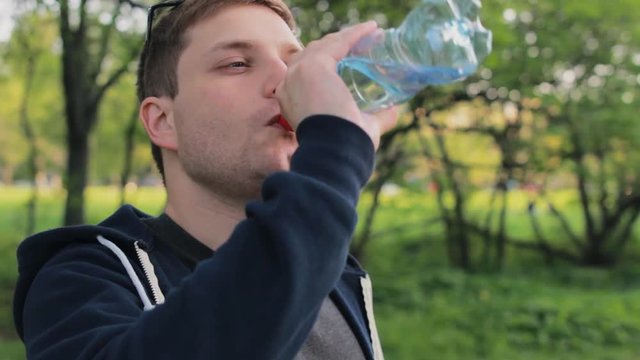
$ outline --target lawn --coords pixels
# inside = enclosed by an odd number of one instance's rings
[[[510,251],[507,268],[501,273],[467,273],[447,267],[440,225],[425,221],[437,217],[437,209],[430,194],[401,194],[384,197],[374,228],[376,236],[367,249],[364,261],[374,280],[377,320],[387,359],[422,359],[426,360],[469,359],[521,359],[525,360],[560,359],[603,359],[620,360],[640,358],[640,267],[628,262],[612,269],[588,269],[559,264],[553,267],[544,266],[538,256]],[[15,248],[24,234],[28,188],[0,188],[0,312],[0,360],[24,359],[24,353],[14,334],[10,310],[11,298],[16,275]],[[118,206],[119,194],[115,188],[95,187],[87,191],[87,217],[89,222],[97,222]],[[63,194],[57,192],[41,192],[37,230],[45,229],[60,224]],[[150,213],[157,213],[162,207],[164,197],[160,189],[132,188],[127,192],[127,201]],[[525,196],[517,193],[511,203],[509,228],[525,239],[529,233]],[[560,194],[556,197],[562,208],[572,212],[573,201],[570,195]],[[471,199],[472,209],[482,209],[487,194],[479,194]],[[545,232],[559,231],[552,221],[545,221]],[[571,224],[579,229],[579,217],[574,216]],[[370,201],[365,197],[363,205]]]

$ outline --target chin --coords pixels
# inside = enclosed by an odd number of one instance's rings
[[[285,144],[281,144],[275,148],[272,149],[268,167],[272,168],[276,171],[288,171],[290,168],[291,157],[297,148],[297,142],[291,143],[290,141]]]
[[[274,162],[273,167],[273,171],[289,171],[290,169],[290,157],[288,156],[283,156],[282,158],[278,159],[279,161]]]

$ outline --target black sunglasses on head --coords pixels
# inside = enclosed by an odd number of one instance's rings
[[[149,43],[151,39],[151,36],[154,23],[154,17],[158,10],[166,8],[173,8],[178,6],[186,0],[176,0],[174,1],[168,1],[159,3],[151,6],[148,10],[147,29],[145,43]]]

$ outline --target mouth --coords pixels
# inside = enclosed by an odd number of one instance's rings
[[[294,131],[286,120],[280,115],[282,114],[277,114],[269,120],[267,124],[267,126],[272,126],[277,127],[284,130],[288,132],[292,132]]]
[[[271,118],[270,119],[266,124],[266,126],[272,126],[277,125],[281,116],[280,114],[276,114]]]

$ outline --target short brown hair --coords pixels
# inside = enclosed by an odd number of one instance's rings
[[[180,56],[188,44],[185,33],[199,22],[214,15],[227,6],[236,5],[257,5],[264,6],[272,10],[282,18],[293,31],[296,26],[291,11],[282,0],[187,0],[172,8],[164,8],[157,10],[163,14],[155,14],[158,19],[150,30],[140,56],[137,77],[137,96],[140,102],[150,96],[167,96],[174,98],[178,94],[177,67]],[[151,148],[154,161],[164,181],[165,175],[160,148],[152,142]]]

